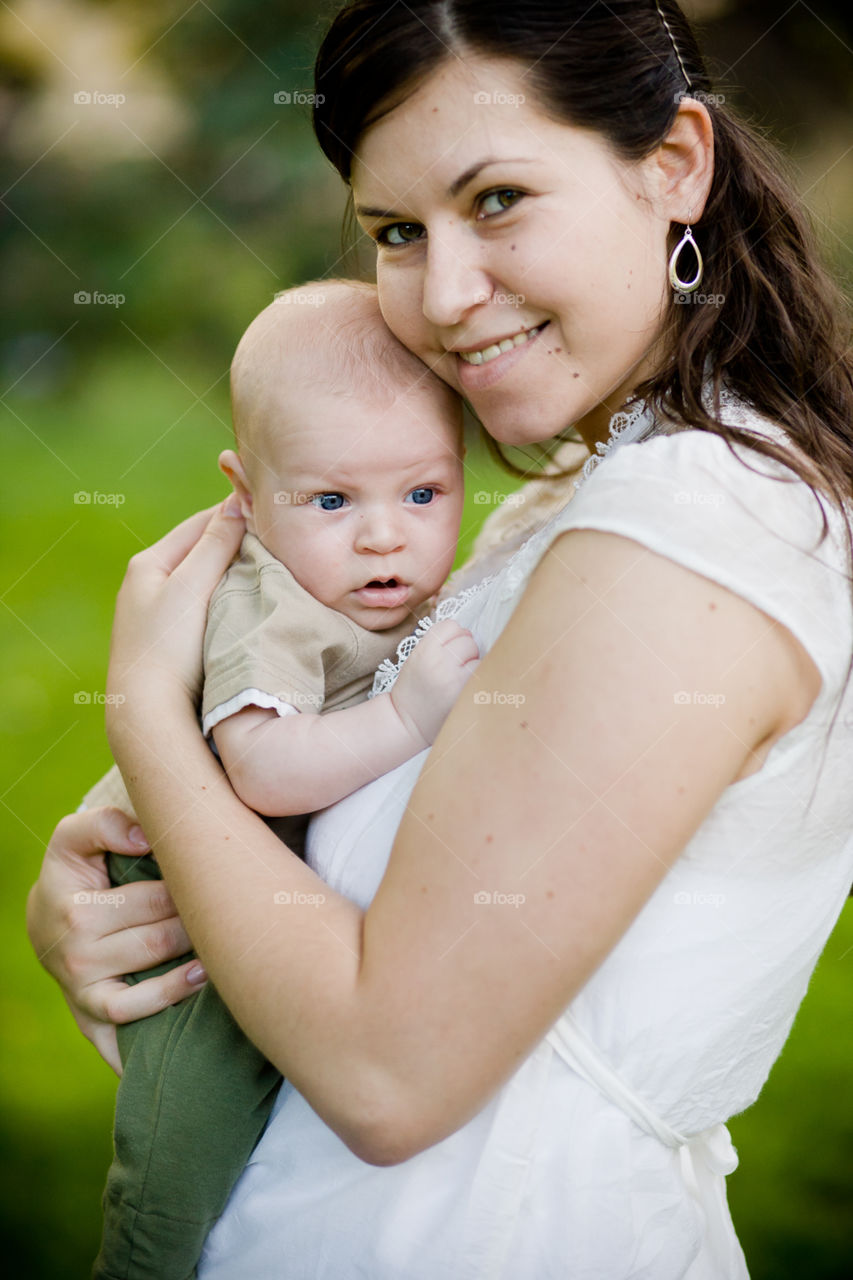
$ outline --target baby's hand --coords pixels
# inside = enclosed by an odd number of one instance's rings
[[[463,686],[479,665],[479,651],[471,633],[449,618],[433,625],[422,638],[406,660],[390,692],[396,710],[406,725],[415,730],[428,745],[432,744]]]

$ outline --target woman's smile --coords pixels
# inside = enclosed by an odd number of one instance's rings
[[[531,329],[521,331],[511,338],[505,338],[482,347],[457,352],[457,367],[456,374],[460,390],[468,397],[493,386],[504,378],[525,356],[547,326],[547,321]]]

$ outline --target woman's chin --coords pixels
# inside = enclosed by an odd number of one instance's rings
[[[512,415],[496,414],[492,412],[487,415],[477,414],[478,420],[489,435],[496,443],[510,447],[522,448],[551,441],[570,425],[563,421],[549,421],[540,416],[531,416],[529,412],[522,418],[518,414]],[[476,414],[476,407],[472,406]]]

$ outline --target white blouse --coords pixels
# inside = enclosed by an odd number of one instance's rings
[[[818,667],[823,686],[807,718],[775,744],[760,771],[728,787],[640,914],[556,1025],[495,1097],[462,1129],[398,1167],[374,1168],[355,1157],[287,1082],[269,1124],[207,1243],[198,1276],[205,1280],[585,1280],[741,1280],[748,1272],[726,1206],[724,1176],[737,1162],[724,1122],[753,1103],[783,1045],[811,974],[853,882],[853,682],[844,686],[853,647],[853,607],[842,518],[826,505],[831,535],[817,548],[822,521],[815,499],[802,482],[784,483],[769,476],[791,474],[752,451],[743,465],[718,436],[687,430],[625,442],[588,473],[575,497],[515,553],[499,572],[453,607],[458,621],[471,628],[483,652],[498,638],[546,547],[564,530],[587,527],[624,535],[740,595],[793,632]],[[308,861],[332,887],[366,908],[382,879],[396,830],[427,752],[315,817],[309,836]],[[758,433],[777,430],[737,405],[727,415]]]

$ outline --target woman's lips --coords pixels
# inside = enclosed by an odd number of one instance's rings
[[[366,585],[355,592],[357,598],[369,607],[386,608],[393,608],[405,603],[409,597],[411,589],[408,585],[398,583],[392,579],[393,585],[389,585],[379,580]]]
[[[484,363],[476,365],[464,360],[459,353],[455,353],[455,364],[458,381],[463,392],[473,392],[489,388],[502,378],[537,342],[547,327],[549,322],[544,322],[526,342],[512,347]]]

